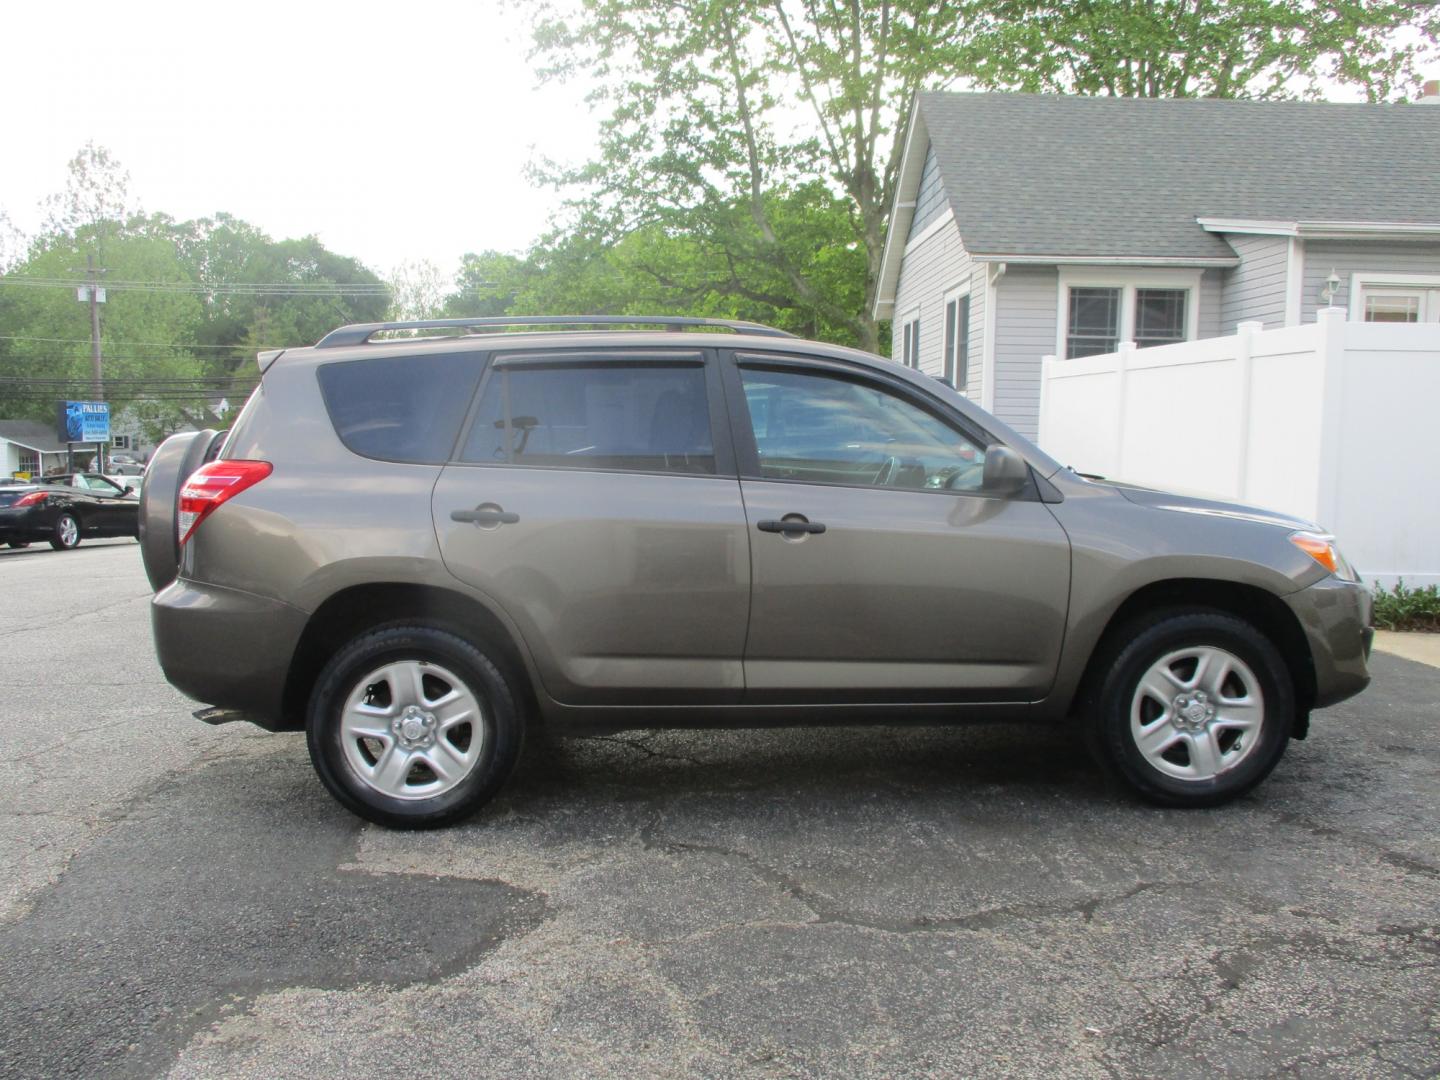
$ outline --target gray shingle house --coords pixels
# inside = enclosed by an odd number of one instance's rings
[[[10,477],[18,473],[39,475],[48,469],[64,464],[67,459],[65,443],[58,442],[54,426],[27,420],[0,420],[0,477]]]
[[[895,359],[946,378],[1025,434],[1036,434],[1042,356],[1072,357],[1112,352],[1125,340],[1142,347],[1233,333],[1239,321],[1258,321],[1271,328],[1313,321],[1318,307],[1348,307],[1351,319],[1440,323],[1440,99],[1431,83],[1427,97],[1412,105],[1094,98],[1043,95],[932,93],[919,95],[911,113],[882,269],[875,315],[892,320]]]

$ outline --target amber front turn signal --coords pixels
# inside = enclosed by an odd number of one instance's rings
[[[1356,574],[1341,554],[1332,537],[1312,532],[1297,532],[1290,535],[1291,542],[1332,573],[1348,580],[1356,580]]]

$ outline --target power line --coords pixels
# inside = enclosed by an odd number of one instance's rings
[[[357,283],[351,284],[322,282],[242,283],[212,283],[141,281],[118,281],[106,280],[106,291],[131,291],[160,293],[244,295],[328,296],[390,297],[392,288],[384,283]],[[24,277],[0,276],[0,285],[39,288],[77,288],[86,285],[83,279]]]
[[[263,350],[283,347],[267,345],[245,345],[183,344],[167,342],[101,341],[106,346],[152,347],[190,350],[199,349],[215,349],[220,350],[247,349]],[[89,344],[90,339],[38,337],[23,335],[0,335],[0,340],[71,344]]]

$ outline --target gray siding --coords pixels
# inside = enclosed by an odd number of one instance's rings
[[[996,325],[994,339],[996,379],[993,410],[998,417],[1032,439],[1037,436],[1042,356],[1055,352],[1057,330],[1058,274],[1055,267],[1012,266],[996,286]]]
[[[922,173],[908,239],[912,239],[949,208],[933,145],[928,150]]]
[[[1220,332],[1227,335],[1235,332],[1238,323],[1244,321],[1262,321],[1268,329],[1284,327],[1287,289],[1288,239],[1284,237],[1231,234],[1225,236],[1242,260],[1240,265],[1226,272],[1221,299]],[[1210,336],[1201,329],[1200,337]]]
[[[985,319],[985,265],[974,262],[964,250],[957,229],[952,225],[940,230],[907,252],[902,262],[893,314],[891,356],[899,361],[902,323],[918,308],[920,316],[920,369],[930,374],[943,375],[944,296],[952,290],[969,282],[971,301],[967,396],[976,401],[980,400],[983,381],[983,346]]]
[[[1202,274],[1198,300],[1199,306],[1197,321],[1197,337],[1202,338],[1218,337],[1222,335],[1223,272],[1217,269],[1206,269]]]
[[[1350,275],[1357,272],[1390,272],[1394,273],[1440,275],[1440,243],[1393,241],[1330,241],[1310,240],[1305,243],[1301,300],[1302,322],[1314,322],[1318,308],[1324,306],[1320,295],[1333,268],[1342,281],[1334,300],[1334,307],[1349,308]]]

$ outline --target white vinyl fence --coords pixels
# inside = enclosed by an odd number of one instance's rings
[[[1080,471],[1152,487],[1235,500],[1297,514],[1330,530],[1367,580],[1390,584],[1402,576],[1409,585],[1440,583],[1440,324],[1347,323],[1342,309],[1328,309],[1313,324],[1266,331],[1257,323],[1241,323],[1236,335],[1137,350],[1127,342],[1118,353],[1072,360],[1044,358],[1038,442],[1053,456]]]

